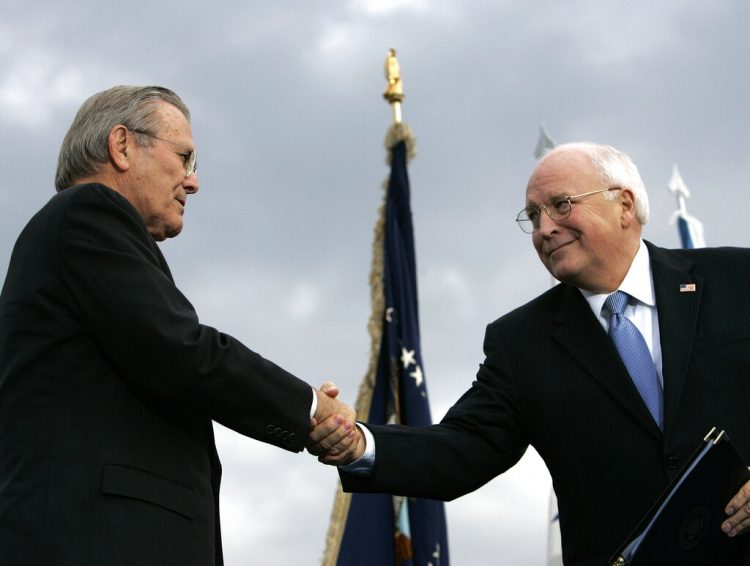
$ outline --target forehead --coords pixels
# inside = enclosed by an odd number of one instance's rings
[[[163,101],[159,101],[155,110],[155,115],[158,121],[158,129],[161,136],[177,142],[181,142],[187,144],[192,144],[192,132],[189,122],[179,109],[172,105]]]
[[[526,194],[526,203],[543,203],[552,198],[564,195],[573,195],[597,189],[602,182],[601,176],[594,167],[589,156],[581,151],[568,150],[549,154],[542,159],[532,173],[527,185]]]

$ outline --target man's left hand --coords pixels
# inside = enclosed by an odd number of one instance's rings
[[[725,513],[730,516],[721,524],[722,531],[729,536],[733,537],[742,533],[750,528],[750,480],[742,487],[729,503],[725,509]]]

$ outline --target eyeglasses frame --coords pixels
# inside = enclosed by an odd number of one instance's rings
[[[181,152],[173,149],[174,153],[183,158],[185,169],[185,178],[187,178],[194,174],[197,170],[197,155],[195,150],[191,150],[186,152]],[[176,147],[179,147],[176,142],[157,136],[140,129],[131,129],[129,131],[142,135],[158,140],[162,141]]]
[[[546,203],[539,206],[525,207],[517,214],[516,221],[523,232],[528,234],[532,234],[538,230],[540,223],[535,227],[533,222],[528,216],[528,209],[536,209],[541,214],[542,208],[554,222],[560,222],[565,220],[570,217],[573,208],[574,200],[593,195],[598,193],[602,193],[614,190],[622,190],[622,187],[608,187],[610,188],[601,189],[575,195],[563,195],[554,199],[554,202],[567,201],[569,206],[568,212],[565,216],[559,217],[554,216],[556,213],[551,212]],[[533,227],[530,233],[523,227],[529,224]],[[520,218],[526,212],[526,218]],[[554,203],[550,201],[549,205],[552,206]]]

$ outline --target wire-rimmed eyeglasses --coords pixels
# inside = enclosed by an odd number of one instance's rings
[[[195,150],[184,152],[178,151],[173,149],[173,151],[183,159],[185,170],[185,178],[189,177],[195,173],[197,169],[197,156]],[[178,148],[178,143],[154,135],[139,129],[131,129],[131,131],[154,139],[162,141]]]
[[[523,232],[531,234],[539,229],[541,220],[541,210],[543,209],[553,221],[558,222],[565,220],[570,216],[574,201],[594,194],[607,192],[613,190],[621,190],[618,186],[598,190],[570,196],[564,195],[551,200],[548,204],[539,206],[529,206],[521,210],[517,216],[516,221]]]

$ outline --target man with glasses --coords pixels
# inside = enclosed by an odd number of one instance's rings
[[[187,108],[176,94],[164,88],[119,86],[94,95],[82,105],[62,144],[55,183],[58,193],[27,224],[15,246],[0,299],[0,563],[11,565],[131,566],[157,564],[206,566],[222,564],[219,512],[220,463],[214,442],[212,420],[253,438],[297,453],[307,444],[312,422],[330,417],[339,423],[339,439],[353,433],[354,411],[216,330],[200,324],[192,306],[177,288],[156,242],[179,235],[188,196],[199,192],[196,157]],[[313,450],[325,453],[325,442]]]
[[[541,262],[561,284],[488,325],[484,346],[486,357],[474,383],[437,425],[418,429],[396,426],[372,426],[357,435],[355,452],[327,460],[338,465],[345,490],[450,500],[474,490],[517,463],[529,445],[534,446],[549,468],[558,500],[564,563],[601,566],[612,555],[676,474],[711,427],[726,429],[743,461],[750,464],[750,292],[750,251],[744,249],[665,250],[643,241],[640,234],[648,219],[648,198],[639,174],[630,158],[612,147],[580,143],[559,146],[540,159],[527,184],[525,205],[515,220],[530,237]],[[707,527],[734,537],[746,530],[750,521],[750,483],[727,503],[726,514]],[[331,428],[324,421],[312,435],[324,439]]]

